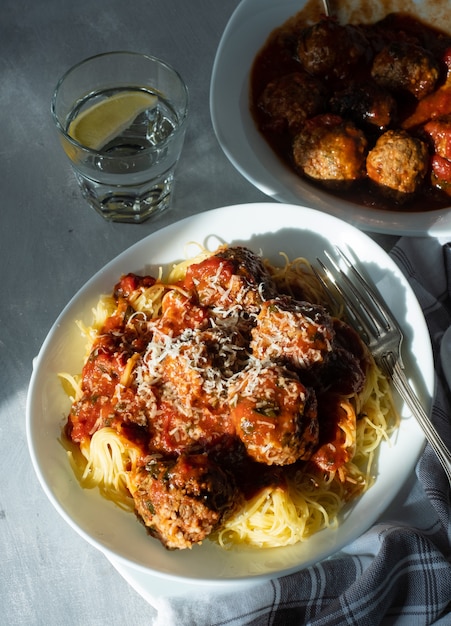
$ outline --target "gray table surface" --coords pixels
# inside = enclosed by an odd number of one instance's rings
[[[57,316],[76,291],[109,260],[141,238],[180,218],[220,206],[268,200],[232,167],[218,144],[212,128],[209,111],[209,87],[212,65],[221,35],[238,0],[77,0],[3,0],[0,21],[0,147],[1,187],[0,231],[1,285],[0,308],[0,624],[87,624],[152,624],[153,609],[110,564],[103,555],[77,535],[55,511],[38,483],[29,458],[25,429],[25,406],[32,361]],[[179,168],[171,211],[139,226],[107,223],[85,204],[55,135],[50,114],[50,99],[57,79],[68,67],[88,56],[113,49],[125,49],[154,54],[173,64],[187,81],[191,97],[190,123]],[[377,236],[386,248],[394,238]]]

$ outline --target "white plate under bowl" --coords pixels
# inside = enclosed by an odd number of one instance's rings
[[[212,72],[210,91],[210,110],[213,127],[223,151],[238,171],[258,189],[277,201],[309,206],[339,217],[366,231],[402,235],[451,235],[451,200],[449,209],[419,212],[387,211],[361,206],[338,198],[314,186],[291,171],[272,150],[255,126],[249,108],[249,76],[254,59],[272,31],[304,7],[306,0],[242,0],[231,17],[219,44]],[[347,0],[339,3],[332,2],[333,9],[338,11],[338,16],[343,23],[347,22],[350,15],[357,21],[364,21],[365,15],[376,21],[388,13],[401,10],[396,0],[377,1],[359,0]],[[447,0],[405,0],[402,4],[402,10],[409,7],[425,21],[451,33],[451,14]],[[364,10],[361,17],[357,8],[363,6]]]
[[[61,371],[80,372],[85,347],[75,320],[91,323],[91,311],[101,293],[110,293],[122,273],[157,273],[158,267],[185,258],[186,243],[196,241],[214,250],[220,242],[246,245],[275,262],[280,261],[279,251],[284,251],[292,258],[301,255],[313,260],[326,249],[333,253],[334,244],[348,248],[379,286],[406,334],[405,363],[426,408],[431,404],[434,380],[431,344],[422,311],[411,289],[399,269],[382,249],[360,230],[328,214],[299,206],[267,202],[226,207],[190,217],[150,235],[121,254],[102,269],[74,296],[53,325],[35,361],[27,401],[27,435],[34,468],[45,492],[62,517],[83,537],[117,563],[163,577],[220,586],[282,575],[309,565],[333,554],[368,529],[395,497],[412,472],[424,444],[424,438],[414,419],[405,411],[401,426],[390,445],[382,444],[377,481],[373,487],[348,509],[337,529],[322,531],[303,544],[277,549],[254,550],[241,548],[226,552],[210,541],[186,551],[168,551],[156,540],[148,536],[133,514],[125,512],[100,496],[98,492],[81,488],[70,467],[64,450],[58,440],[69,410],[69,400],[63,391],[57,375]]]

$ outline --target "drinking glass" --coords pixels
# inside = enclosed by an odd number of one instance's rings
[[[138,53],[117,51],[102,54],[86,59],[67,71],[58,82],[52,100],[52,113],[63,149],[69,158],[83,195],[97,212],[109,221],[139,223],[169,207],[174,184],[174,174],[184,141],[188,109],[188,90],[181,76],[170,65],[154,57]],[[139,108],[135,103],[144,103]]]

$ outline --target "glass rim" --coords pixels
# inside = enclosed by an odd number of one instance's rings
[[[149,60],[163,66],[176,76],[180,82],[183,91],[185,95],[185,103],[182,116],[177,126],[164,141],[154,147],[145,148],[142,153],[160,148],[170,141],[176,135],[183,130],[187,120],[189,104],[189,93],[187,85],[178,71],[169,63],[155,56],[143,53],[125,50],[118,50],[96,54],[81,60],[64,72],[56,83],[51,100],[51,112],[53,120],[57,129],[63,136],[68,141],[78,149],[94,155],[101,155],[105,158],[113,158],[113,156],[104,153],[100,150],[90,148],[79,142],[67,133],[56,112],[56,102],[60,88],[66,78],[80,67],[92,61],[105,57],[117,55],[134,56]]]

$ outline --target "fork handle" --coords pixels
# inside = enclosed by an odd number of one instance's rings
[[[451,484],[451,453],[445,444],[434,426],[424,410],[418,398],[414,392],[405,375],[404,371],[397,359],[395,362],[390,363],[392,374],[391,378],[395,387],[414,415],[423,431],[427,440],[433,449],[447,475],[449,481]]]

